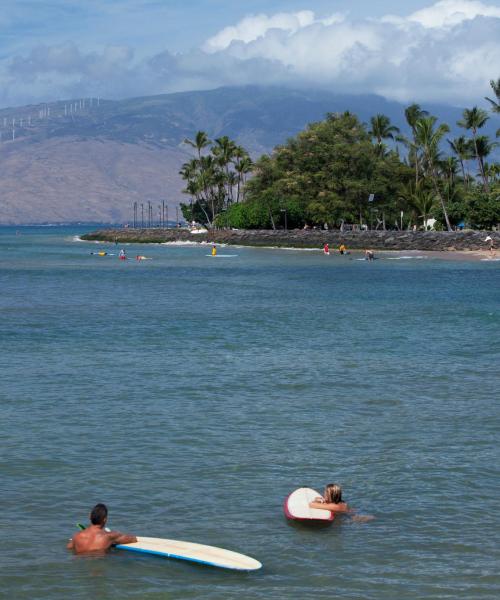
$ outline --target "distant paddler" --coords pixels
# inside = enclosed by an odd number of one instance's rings
[[[214,258],[217,254],[217,248],[215,242],[212,246],[211,254]]]
[[[96,253],[92,252],[90,253],[91,255],[106,256],[107,254],[107,252],[105,251],[99,251]]]
[[[125,252],[122,248],[119,253],[119,259],[122,260],[127,260],[127,257]]]
[[[137,261],[150,260],[151,260],[151,258],[141,255],[137,255],[136,258]]]
[[[347,249],[345,245],[343,244],[342,243],[339,247],[339,252],[342,256],[343,255],[345,254]]]
[[[324,246],[323,250],[325,255],[329,255],[330,254],[329,247],[328,243],[325,243]]]

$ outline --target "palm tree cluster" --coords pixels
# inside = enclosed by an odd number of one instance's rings
[[[190,221],[199,221],[211,227],[217,217],[234,204],[244,200],[244,189],[247,176],[251,172],[253,165],[247,151],[226,136],[218,138],[212,143],[205,131],[198,131],[193,141],[185,138],[184,143],[196,150],[196,156],[182,166],[180,174],[186,182],[185,193],[189,194],[191,198],[190,204],[180,204],[184,217]]]
[[[462,119],[456,124],[470,134],[447,140],[452,156],[443,156],[441,141],[450,130],[447,124],[437,124],[437,119],[426,112],[417,104],[413,104],[405,110],[405,116],[411,132],[411,137],[397,136],[397,140],[402,142],[407,148],[407,161],[415,170],[415,183],[411,192],[406,188],[402,194],[417,199],[417,204],[428,206],[429,191],[433,191],[432,195],[440,208],[444,222],[448,230],[452,229],[448,212],[448,204],[454,206],[466,203],[468,196],[482,194],[486,197],[490,194],[490,186],[498,182],[500,164],[488,164],[486,160],[498,143],[489,139],[487,135],[481,135],[480,131],[490,118],[487,111],[476,106],[464,110]],[[485,98],[490,103],[492,112],[500,113],[500,79],[490,82],[496,99]],[[477,168],[476,176],[470,172],[471,165],[476,164]],[[433,213],[433,209],[421,212]],[[500,137],[500,128],[495,134]],[[422,214],[422,217],[426,223],[426,215]]]
[[[465,110],[457,124],[465,133],[453,139],[447,138],[450,128],[414,102],[404,110],[409,133],[403,136],[387,115],[376,114],[366,126],[350,112],[328,114],[324,121],[313,123],[285,144],[277,147],[271,155],[264,155],[253,165],[246,151],[226,137],[218,138],[212,145],[205,132],[198,132],[195,139],[185,141],[196,150],[197,156],[183,166],[181,174],[187,183],[185,191],[191,196],[191,205],[182,205],[185,218],[199,220],[210,226],[229,226],[241,228],[263,228],[283,226],[285,218],[292,227],[315,225],[336,227],[344,223],[358,223],[362,227],[375,220],[383,226],[427,228],[430,218],[436,219],[435,227],[451,230],[457,225],[484,228],[495,226],[500,222],[500,163],[487,161],[498,143],[481,132],[491,115],[477,106]],[[500,79],[490,82],[495,98],[486,98],[493,113],[500,114]],[[253,176],[245,182],[250,171]]]

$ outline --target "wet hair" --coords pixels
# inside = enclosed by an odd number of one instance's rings
[[[90,520],[93,525],[103,525],[108,515],[108,511],[106,505],[101,503],[97,503],[92,510],[90,516]]]
[[[342,489],[340,485],[336,484],[328,484],[325,488],[324,497],[326,503],[338,504],[342,502]]]

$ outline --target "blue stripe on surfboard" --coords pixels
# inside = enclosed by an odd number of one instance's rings
[[[255,569],[249,569],[234,567],[213,562],[205,561],[180,555],[173,554],[162,551],[157,551],[134,547],[130,547],[125,545],[116,545],[115,548],[123,550],[154,555],[164,557],[192,562],[215,567],[224,568],[232,570],[244,571],[257,570]]]

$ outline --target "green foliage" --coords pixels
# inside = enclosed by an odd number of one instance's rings
[[[212,143],[205,132],[198,131],[194,140],[185,139],[185,143],[195,149],[197,156],[183,165],[180,174],[186,182],[186,187],[183,191],[191,196],[191,204],[181,204],[181,208],[184,218],[190,221],[194,220],[211,227],[225,210],[226,212],[234,202],[238,203],[243,196],[246,177],[252,168],[252,162],[247,152],[226,136],[217,139]],[[202,154],[209,147],[208,153]]]
[[[185,164],[181,170],[191,202],[181,205],[184,218],[220,227],[247,228],[293,228],[314,225],[335,227],[345,223],[395,227],[417,226],[421,229],[430,217],[437,219],[435,229],[450,229],[464,220],[468,226],[489,228],[500,222],[500,164],[485,162],[498,144],[478,133],[490,117],[486,111],[477,107],[465,110],[459,124],[469,133],[448,141],[447,147],[452,156],[443,153],[444,139],[450,128],[415,103],[404,110],[411,136],[402,136],[386,115],[378,114],[371,118],[369,128],[351,113],[328,114],[325,120],[311,124],[302,132],[282,146],[277,146],[271,156],[264,155],[254,165],[245,151],[225,136],[211,142],[204,132],[199,132],[193,141],[186,140],[198,156]],[[500,80],[490,82],[497,100],[488,99],[493,113],[500,110]],[[402,160],[397,143],[402,143],[406,151]],[[397,149],[391,150],[385,144],[390,139]],[[375,202],[368,203],[369,194],[375,194]],[[254,176],[246,183],[246,176],[252,171]]]
[[[469,191],[466,195],[464,202],[464,211],[466,222],[473,227],[481,229],[488,229],[500,223],[500,184],[495,184],[488,193],[479,187]]]
[[[368,196],[373,192],[377,199],[375,205],[377,209],[388,208],[396,195],[399,185],[411,178],[411,170],[402,163],[393,151],[380,155],[378,142],[373,145],[370,135],[356,117],[349,113],[328,115],[327,120],[309,125],[307,129],[288,141],[286,145],[277,147],[271,157],[263,157],[255,164],[255,175],[247,187],[247,202],[260,204],[267,207],[266,222],[273,221],[280,226],[284,226],[284,214],[286,209],[288,228],[301,227],[307,223],[313,225],[337,225],[343,220],[350,222],[367,222],[372,206],[368,206]]]

